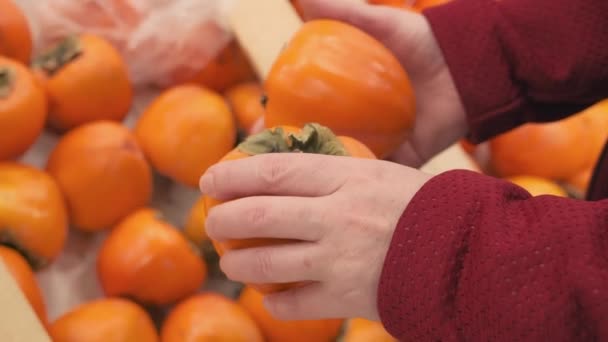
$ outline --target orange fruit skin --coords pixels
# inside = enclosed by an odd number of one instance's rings
[[[125,299],[117,298],[104,298],[81,304],[57,319],[51,325],[49,331],[54,342],[136,342],[155,342],[159,341],[158,333],[148,313],[138,305]]]
[[[352,137],[364,143],[380,158],[384,158],[397,149],[408,137],[413,127],[415,118],[415,103],[414,94],[408,76],[395,56],[381,43],[362,31],[348,24],[331,20],[315,20],[306,22],[282,51],[274,63],[264,84],[268,100],[266,107],[265,123],[267,127],[290,125],[300,127],[309,122],[316,122],[333,130],[336,134]]]
[[[263,295],[251,287],[245,287],[241,293],[238,300],[239,304],[245,308],[257,323],[264,335],[266,342],[280,342],[284,341],[297,342],[306,342],[310,341],[321,342],[329,342],[334,341],[339,334],[344,321],[340,319],[309,320],[291,321],[284,321],[276,319],[268,312],[263,304]]]
[[[568,197],[567,192],[560,185],[553,181],[539,177],[523,175],[513,176],[506,179],[511,182],[516,184],[525,189],[533,196],[547,195],[551,195],[563,197]]]
[[[219,242],[211,239],[211,241],[216,251],[220,257],[228,250],[263,246],[267,245],[282,244],[292,242],[291,240],[279,239],[253,238],[255,239],[233,240]],[[338,136],[337,138],[343,143],[350,156],[359,158],[370,159],[377,159],[372,151],[362,143],[355,139],[350,137]],[[251,284],[249,285],[264,293],[268,293],[280,291],[296,286],[300,286],[300,283],[288,283],[286,284]],[[208,196],[204,196],[199,205],[205,208],[205,216],[213,207],[222,203],[222,201],[217,200]],[[221,159],[219,162],[239,159],[249,157],[249,155],[241,152],[237,147]],[[279,126],[287,133],[298,133],[301,129],[291,126]]]
[[[43,295],[36,279],[33,271],[25,259],[15,250],[4,246],[0,246],[0,259],[4,264],[17,283],[29,303],[40,321],[46,327],[48,323],[47,318],[46,307]]]
[[[31,56],[33,45],[30,28],[27,19],[22,11],[13,0],[0,0],[0,56],[5,56],[19,61],[25,64],[29,64]]]
[[[199,179],[209,166],[217,162],[224,155],[231,150],[236,142],[236,126],[235,121],[226,102],[222,96],[210,90],[196,85],[189,84],[177,86],[167,90],[154,101],[139,118],[134,131],[146,155],[156,170],[161,174],[179,183],[192,187],[197,187]]]
[[[348,321],[342,342],[366,342],[370,341],[377,342],[397,342],[398,340],[391,336],[385,329],[381,322],[373,321],[361,318],[353,318]]]
[[[194,248],[176,228],[161,219],[158,212],[148,207],[137,211],[127,217],[114,228],[102,245],[98,255],[97,266],[98,277],[104,292],[107,296],[128,296],[140,302],[153,305],[168,305],[195,293],[203,284],[207,275],[207,268],[205,262],[197,254]]]
[[[220,294],[212,293],[201,293],[185,300],[175,306],[166,319],[161,330],[161,342],[199,342],[203,341],[226,342],[260,342],[265,341],[255,322],[245,310],[234,301]]]
[[[62,251],[66,242],[68,231],[68,215],[63,196],[57,183],[48,173],[27,165],[11,162],[2,162],[0,166],[0,236],[10,237],[11,241],[32,256],[44,263],[33,266],[41,267],[53,261]]]
[[[128,75],[128,70],[125,62],[117,50],[107,41],[100,37],[88,34],[79,35],[79,41],[82,47],[82,52],[80,56],[64,65],[54,75],[50,75],[35,66],[34,71],[39,81],[45,87],[49,100],[49,125],[59,131],[66,131],[86,123],[101,120],[122,121],[130,110],[134,95],[134,91]]]
[[[12,84],[6,96],[2,96],[3,92],[0,88],[0,160],[13,160],[20,156],[31,147],[42,133],[47,116],[47,101],[45,93],[27,67],[19,62],[5,57],[0,57],[0,70],[4,69],[9,70],[14,76]],[[0,47],[2,36],[0,30]],[[0,14],[0,26],[2,14]]]
[[[265,113],[265,109],[261,102],[262,97],[264,94],[262,86],[256,82],[248,82],[246,83],[242,83],[231,88],[226,91],[225,95],[235,117],[238,129],[248,134],[250,133],[252,128],[258,119],[263,118]]]
[[[588,137],[588,130],[584,121],[573,116],[559,121],[547,123],[529,123],[498,136],[489,142],[491,160],[491,164],[498,176],[505,177],[520,175],[529,175],[561,181],[573,176],[588,165],[593,157],[593,142]]]
[[[205,197],[201,196],[190,209],[186,222],[184,226],[184,233],[187,238],[192,242],[198,246],[202,246],[206,242],[211,242],[205,231],[206,209]]]
[[[50,155],[47,164],[47,171],[56,178],[67,200],[72,224],[77,228],[89,232],[100,231],[113,225],[133,211],[144,206],[150,201],[152,193],[152,171],[133,134],[124,126],[114,121],[96,121],[78,127],[62,136]]]

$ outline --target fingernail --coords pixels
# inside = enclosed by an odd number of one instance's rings
[[[200,181],[200,182],[199,186],[202,193],[206,195],[212,196],[215,189],[214,188],[214,181],[213,174],[211,173],[207,173],[205,174],[204,174]]]

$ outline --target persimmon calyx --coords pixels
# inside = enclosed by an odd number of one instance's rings
[[[54,74],[67,64],[79,57],[82,53],[82,47],[79,39],[75,34],[67,37],[35,58],[32,64],[32,67],[42,70],[50,76]]]
[[[295,134],[291,133],[287,135],[281,127],[267,129],[257,134],[250,136],[238,146],[239,150],[249,155],[253,155],[269,153],[291,153],[295,152],[323,154],[328,155],[345,156],[349,155],[345,147],[335,134],[328,128],[317,123],[307,123],[299,133]]]
[[[8,97],[11,93],[14,86],[15,80],[15,73],[13,69],[9,67],[0,67],[0,99]]]

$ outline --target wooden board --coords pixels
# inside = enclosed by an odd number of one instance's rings
[[[238,41],[251,60],[260,78],[265,79],[275,60],[284,46],[302,25],[302,21],[288,0],[237,0],[229,15],[229,22]],[[438,155],[422,167],[421,170],[429,173],[436,174],[453,169],[463,169],[479,171],[479,169],[473,161],[466,153],[459,144],[455,144]],[[351,0],[355,2],[364,0]]]

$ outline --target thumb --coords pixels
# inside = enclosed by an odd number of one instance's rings
[[[377,6],[371,5],[361,0],[298,0],[304,12],[306,19],[332,19],[348,23],[366,32],[381,41],[385,42],[394,35],[398,27],[397,23],[407,20],[407,15],[415,15],[404,10],[385,6]]]

